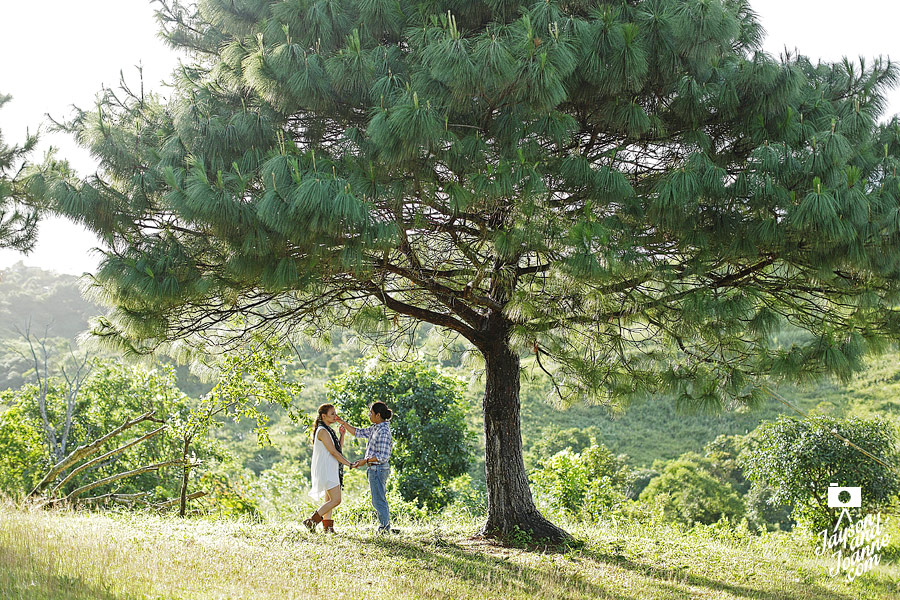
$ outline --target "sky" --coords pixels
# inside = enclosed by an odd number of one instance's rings
[[[48,114],[58,120],[71,116],[71,106],[90,108],[99,89],[118,85],[121,71],[132,88],[140,87],[136,64],[144,67],[144,88],[166,95],[165,81],[177,65],[178,56],[157,37],[158,27],[150,0],[1,0],[0,13],[0,93],[13,95],[13,100],[0,109],[0,127],[6,144],[23,142],[27,130],[35,130]],[[894,0],[756,0],[750,1],[767,33],[763,47],[775,56],[787,48],[814,58],[833,61],[843,58],[891,56],[900,61],[900,39],[895,30],[900,18],[900,4]],[[49,218],[41,222],[37,246],[28,256],[11,250],[0,250],[0,270],[21,260],[27,265],[77,275],[95,270],[101,256],[93,250],[100,242],[82,227],[60,218]],[[96,162],[65,136],[46,134],[32,160],[38,160],[50,145],[59,148],[59,156],[67,158],[81,175],[96,171]],[[889,97],[888,114],[900,113],[900,91],[895,90]]]

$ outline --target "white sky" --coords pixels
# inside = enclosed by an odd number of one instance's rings
[[[72,104],[87,109],[102,86],[114,87],[118,84],[120,69],[133,89],[139,85],[135,65],[143,64],[145,89],[167,94],[161,84],[177,64],[177,55],[156,38],[157,26],[149,0],[0,0],[0,93],[13,95],[13,100],[0,110],[0,129],[7,144],[21,143],[29,126],[33,131],[48,113],[58,120],[70,116]],[[845,57],[888,55],[900,60],[900,38],[896,28],[900,18],[900,4],[894,0],[857,0],[851,4],[843,0],[750,0],[767,32],[764,47],[775,55],[787,46],[815,59],[836,60]],[[0,269],[23,259],[25,264],[77,275],[95,270],[100,257],[90,250],[99,244],[92,234],[66,220],[53,218],[41,223],[37,247],[29,256],[9,250],[0,250]],[[97,168],[92,158],[63,135],[44,135],[42,146],[31,158],[37,161],[50,144],[60,148],[59,156],[67,158],[80,174],[89,173]],[[891,93],[888,114],[900,113],[900,92]]]

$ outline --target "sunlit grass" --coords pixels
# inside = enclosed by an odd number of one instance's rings
[[[344,526],[338,536],[309,535],[299,522],[265,523],[125,514],[113,515],[22,510],[0,506],[0,598],[61,600],[86,599],[359,598],[374,599],[431,598],[554,598],[569,599],[720,598],[881,599],[900,598],[900,566],[888,561],[852,584],[829,577],[812,548],[783,533],[757,537],[715,526],[688,531],[671,526],[628,523],[596,525],[567,524],[567,529],[585,543],[580,547],[551,551],[506,548],[470,538],[478,523],[462,515],[449,520],[401,524],[402,535],[376,538],[371,527]],[[900,542],[895,526],[894,547]]]

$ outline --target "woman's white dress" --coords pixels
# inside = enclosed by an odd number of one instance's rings
[[[323,500],[326,490],[340,485],[339,476],[339,464],[336,458],[331,455],[319,437],[319,432],[323,431],[325,435],[330,435],[321,425],[316,432],[311,463],[311,488],[309,495],[317,500]]]

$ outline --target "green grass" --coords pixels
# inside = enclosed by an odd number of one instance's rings
[[[543,551],[508,548],[469,538],[478,524],[464,517],[438,523],[401,523],[403,534],[387,538],[373,537],[370,527],[344,526],[338,536],[309,535],[299,522],[260,523],[123,514],[53,513],[17,509],[0,506],[0,598],[9,599],[81,600],[272,598],[356,598],[398,600],[408,598],[523,598],[594,599],[697,598],[774,600],[784,598],[839,600],[860,598],[883,599],[900,598],[900,566],[887,561],[852,584],[827,576],[824,563],[795,537],[780,533],[758,538],[716,526],[686,530],[659,524],[566,525],[584,545],[562,551]],[[893,547],[900,542],[895,526]]]

